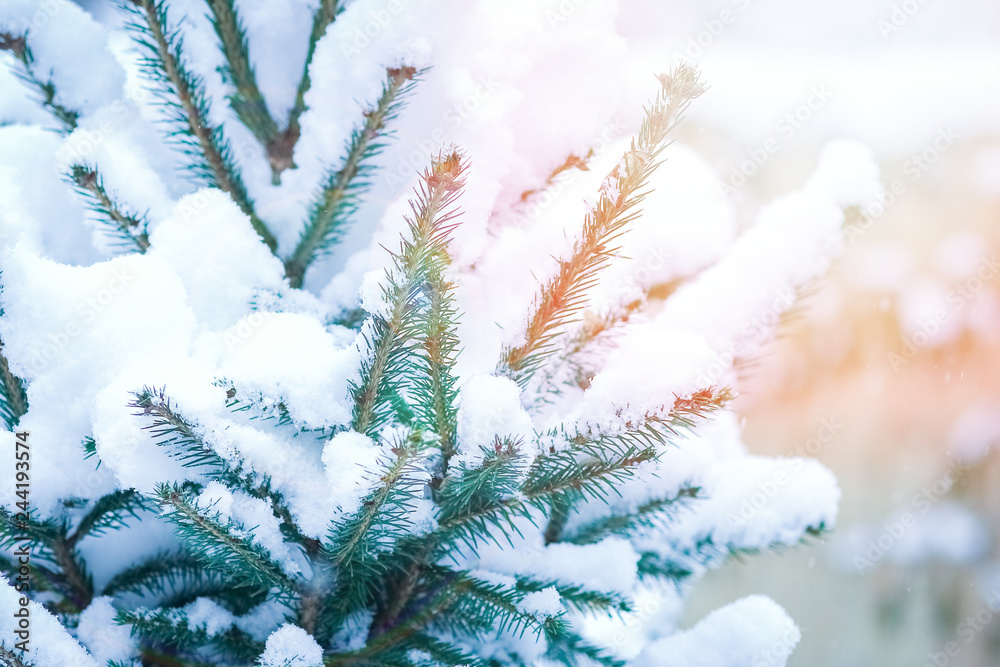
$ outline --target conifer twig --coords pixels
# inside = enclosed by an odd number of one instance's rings
[[[229,144],[219,127],[213,127],[209,122],[209,103],[201,80],[187,71],[182,60],[182,42],[179,31],[170,29],[165,4],[160,0],[128,0],[136,19],[128,26],[137,32],[137,42],[146,53],[142,63],[145,73],[161,86],[161,106],[173,114],[169,121],[176,127],[171,135],[195,160],[195,171],[203,181],[229,194],[242,211],[248,215],[255,230],[273,252],[276,247],[276,240],[262,220],[258,218],[231,155]]]
[[[382,93],[374,108],[366,112],[363,125],[353,132],[340,169],[329,174],[327,181],[312,209],[309,220],[291,257],[285,262],[286,276],[293,287],[301,287],[305,274],[311,263],[338,241],[346,230],[347,220],[356,209],[356,199],[369,185],[365,178],[368,169],[365,163],[381,149],[382,145],[376,141],[381,136],[385,136],[384,125],[397,114],[401,107],[401,100],[410,89],[417,71],[412,67],[389,68]]]
[[[63,598],[54,604],[67,613],[79,613],[89,605],[93,596],[93,583],[75,548],[75,540],[69,538],[66,524],[52,519],[20,521],[6,509],[0,507],[0,546],[10,548],[16,545],[18,540],[26,536],[30,537],[33,562],[28,566],[33,575],[39,575],[38,582],[44,582]],[[45,561],[56,567],[58,572],[39,566],[38,560]],[[45,590],[44,585],[38,589]]]
[[[585,218],[581,235],[576,241],[568,258],[560,260],[556,275],[545,284],[536,298],[533,311],[528,320],[523,344],[504,349],[499,369],[524,387],[554,349],[554,340],[585,304],[587,292],[594,283],[598,273],[617,252],[615,242],[625,229],[639,214],[636,208],[644,198],[642,190],[657,164],[668,134],[690,102],[704,91],[694,67],[682,63],[670,75],[661,75],[661,91],[647,112],[638,136],[617,166],[607,176],[600,190],[598,202]]]
[[[138,520],[140,511],[147,508],[146,500],[139,493],[132,489],[119,490],[103,496],[97,500],[91,510],[81,519],[74,532],[66,538],[68,543],[73,548],[81,539],[89,535],[102,535],[108,530],[117,530],[126,527],[126,515]]]
[[[226,58],[228,72],[236,89],[235,94],[230,97],[230,105],[243,123],[263,145],[267,146],[279,136],[278,127],[269,112],[264,98],[259,89],[250,59],[248,41],[236,11],[233,0],[206,0],[213,14],[213,24],[222,46],[222,50]],[[272,172],[276,168],[272,163]]]
[[[229,525],[225,525],[216,517],[209,516],[200,508],[191,502],[181,487],[159,484],[155,492],[155,499],[167,510],[166,516],[177,527],[178,531],[194,554],[205,561],[209,566],[223,570],[229,574],[235,587],[253,587],[276,588],[284,595],[293,595],[299,587],[271,559],[267,551],[256,544],[234,534]]]
[[[640,505],[637,509],[626,514],[612,514],[595,520],[575,530],[565,541],[575,544],[593,544],[610,535],[628,535],[641,528],[649,528],[669,520],[675,511],[684,506],[685,501],[698,497],[700,487],[683,487],[673,497],[652,499]]]
[[[195,427],[176,410],[165,393],[165,388],[158,389],[146,387],[134,393],[135,399],[129,402],[127,406],[136,410],[132,415],[140,417],[148,416],[153,418],[152,422],[143,428],[150,431],[153,438],[160,441],[160,445],[168,448],[168,454],[181,462],[184,467],[195,468],[204,467],[208,476],[213,478],[222,476],[231,472],[229,463],[224,459],[196,432]]]
[[[443,288],[439,274],[427,268],[440,262],[457,213],[451,209],[463,186],[467,163],[457,152],[433,161],[432,167],[423,174],[417,201],[411,203],[413,214],[408,220],[411,240],[404,240],[394,259],[395,268],[383,289],[386,306],[383,313],[373,314],[371,318],[369,359],[363,365],[360,383],[354,387],[355,406],[353,428],[362,433],[372,432],[386,422],[392,412],[392,397],[412,375],[407,348],[422,334],[423,319],[418,313],[418,306],[429,277],[439,282],[439,288]],[[448,324],[437,323],[435,334],[439,339],[431,345],[444,345],[428,357],[429,365],[440,377],[428,381],[432,402],[447,411],[448,392],[454,391],[449,381],[443,378],[446,359],[442,355],[449,344],[440,339],[440,329]],[[439,416],[433,408],[429,418],[436,422]],[[436,316],[444,317],[440,302]],[[448,418],[442,413],[440,419]]]
[[[456,451],[457,392],[456,379],[453,370],[456,359],[459,342],[456,330],[457,312],[453,295],[454,286],[445,279],[443,272],[449,261],[448,254],[442,252],[430,260],[425,290],[428,306],[425,316],[425,335],[422,343],[424,372],[417,378],[414,389],[418,421],[429,430],[437,434],[442,455],[442,476],[447,473],[449,461]]]
[[[132,414],[139,417],[153,417],[153,422],[142,428],[150,431],[153,438],[168,449],[168,455],[180,461],[184,467],[199,468],[209,477],[241,490],[255,498],[270,502],[275,516],[279,519],[283,533],[304,547],[308,553],[313,554],[319,550],[319,542],[302,534],[281,494],[272,488],[270,478],[244,474],[239,464],[232,464],[216,452],[197,431],[194,425],[176,410],[166,395],[165,389],[145,388],[132,394],[136,397],[127,406],[139,411]],[[242,405],[235,411],[241,411],[249,407],[238,401],[232,401],[227,406]]]
[[[651,447],[641,448],[627,446],[613,452],[603,452],[593,445],[589,450],[580,447],[539,456],[532,465],[525,483],[521,486],[519,494],[502,496],[490,502],[479,503],[462,508],[457,512],[443,511],[439,523],[440,530],[452,540],[459,539],[472,548],[486,537],[495,541],[488,529],[490,525],[517,530],[512,521],[519,516],[532,519],[532,509],[544,510],[546,503],[564,496],[569,502],[585,498],[604,499],[614,484],[632,476],[636,467],[645,462],[654,460],[658,454]],[[584,460],[580,460],[581,455],[592,454]]]
[[[294,150],[301,133],[300,118],[306,109],[305,96],[311,86],[309,71],[318,42],[324,35],[328,26],[334,21],[340,10],[339,0],[321,0],[314,16],[303,72],[297,88],[295,100],[290,111],[285,131],[265,145],[275,184],[279,182],[281,171],[295,167],[293,159]]]
[[[26,662],[17,654],[12,651],[7,649],[4,642],[0,641],[0,661],[2,661],[5,667],[34,667],[34,662]]]
[[[27,411],[27,399],[22,381],[10,371],[8,359],[3,353],[3,344],[0,340],[0,416],[9,430],[14,430],[20,419]],[[4,312],[0,310],[0,317]]]
[[[325,609],[318,613],[325,616],[331,611],[341,618],[348,612],[370,604],[376,577],[386,576],[388,565],[377,554],[391,550],[399,539],[407,535],[411,524],[409,518],[410,506],[423,491],[424,479],[414,473],[424,453],[425,445],[419,432],[412,432],[406,441],[391,448],[395,458],[384,465],[378,486],[366,497],[358,511],[334,523],[331,527],[325,551],[331,562],[337,566],[339,574],[337,588],[325,603]]]
[[[68,588],[67,595],[68,600],[74,604],[79,611],[86,609],[90,604],[93,598],[93,583],[89,574],[81,564],[75,546],[75,542],[71,542],[63,531],[51,546],[56,562],[60,568]]]
[[[202,562],[185,552],[172,553],[168,552],[160,552],[143,561],[118,572],[103,588],[103,595],[119,595],[126,592],[138,595],[149,594],[163,594],[185,583],[199,581],[202,577],[213,575],[211,571],[206,571]]]
[[[121,239],[124,245],[131,245],[140,253],[144,253],[149,247],[147,228],[149,223],[144,216],[129,213],[111,199],[96,168],[76,164],[71,167],[71,179],[77,190],[92,201],[91,209],[102,215],[115,237]]]
[[[62,124],[61,131],[67,134],[77,127],[78,113],[55,102],[56,89],[52,81],[43,81],[33,69],[33,58],[25,36],[15,36],[7,32],[1,32],[0,37],[0,51],[10,51],[20,63],[22,68],[18,73],[19,78],[40,93],[42,105]]]

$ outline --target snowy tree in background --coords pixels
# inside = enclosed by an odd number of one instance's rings
[[[736,601],[683,632],[675,630],[680,604],[691,583],[732,556],[795,543],[833,527],[839,491],[831,474],[815,461],[749,456],[732,410],[738,367],[769,339],[800,288],[821,275],[840,246],[844,214],[877,194],[877,169],[865,148],[847,141],[829,144],[802,188],[771,203],[742,232],[710,166],[669,137],[690,102],[706,91],[692,65],[678,65],[656,78],[616,31],[616,3],[452,2],[133,0],[97,19],[65,0],[6,0],[0,8],[3,100],[0,104],[0,365],[3,432],[0,663],[22,666],[612,665],[784,665],[800,634],[779,605],[759,595]],[[21,607],[30,610],[30,636],[18,633]]]

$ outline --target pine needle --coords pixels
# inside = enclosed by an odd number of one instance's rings
[[[679,65],[670,75],[660,75],[661,91],[647,112],[639,133],[620,162],[607,176],[600,190],[598,202],[585,218],[581,235],[576,241],[569,257],[559,261],[558,272],[541,289],[535,300],[533,311],[528,320],[523,344],[504,349],[499,370],[525,388],[532,377],[556,350],[554,343],[566,325],[576,320],[586,301],[588,291],[595,284],[598,274],[618,251],[617,240],[640,214],[637,208],[646,195],[642,191],[658,163],[658,159],[666,145],[667,136],[691,101],[704,92],[697,70],[689,65]]]

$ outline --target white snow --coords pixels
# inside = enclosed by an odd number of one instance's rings
[[[543,581],[553,581],[571,585],[580,585],[592,590],[630,594],[637,583],[635,565],[640,557],[628,540],[616,537],[609,537],[595,544],[577,545],[566,543],[543,544],[540,532],[531,530],[531,523],[519,519],[517,526],[524,536],[510,535],[513,547],[502,540],[501,546],[491,543],[477,546],[477,556],[469,556],[467,567],[509,575],[524,575]]]
[[[67,631],[55,617],[37,602],[27,600],[20,595],[4,576],[0,574],[0,607],[5,611],[0,616],[0,632],[5,639],[5,645],[15,639],[19,641],[25,637],[17,635],[17,631],[25,631],[30,638],[24,658],[38,665],[58,665],[62,667],[99,667],[100,665]],[[13,616],[24,608],[29,618],[30,630],[26,631],[20,624],[21,618]],[[19,603],[23,600],[28,603],[25,607]]]
[[[595,374],[587,390],[569,388],[550,405],[538,407],[509,380],[494,375],[501,347],[519,343],[538,288],[571,246],[606,174],[620,160],[661,72],[702,19],[698,9],[645,0],[624,3],[355,0],[345,6],[316,49],[295,163],[276,188],[258,143],[228,108],[218,41],[201,0],[172,0],[171,22],[183,32],[186,66],[205,81],[213,102],[210,122],[227,134],[255,207],[279,240],[282,258],[291,253],[326,171],[339,167],[349,135],[381,94],[387,65],[431,66],[391,128],[396,133],[374,162],[372,185],[341,246],[310,269],[305,286],[321,298],[290,291],[281,267],[228,196],[185,180],[182,160],[162,148],[155,99],[140,89],[135,50],[120,26],[103,27],[68,0],[11,0],[0,7],[0,29],[28,32],[38,73],[56,85],[57,101],[81,112],[80,127],[66,138],[42,129],[52,124],[4,70],[0,82],[12,91],[0,104],[0,143],[0,268],[3,272],[1,337],[13,370],[27,381],[30,409],[21,422],[35,440],[33,503],[41,516],[59,516],[61,499],[199,477],[170,458],[125,405],[142,386],[164,387],[175,406],[221,457],[271,479],[307,536],[322,537],[335,517],[355,511],[376,483],[387,444],[406,430],[391,425],[377,440],[346,430],[325,441],[304,429],[341,429],[351,422],[351,390],[366,346],[362,336],[326,323],[360,304],[372,314],[384,310],[381,289],[417,174],[439,148],[456,142],[473,161],[451,250],[460,311],[458,464],[476,466],[498,437],[520,440],[529,459],[542,451],[534,432],[560,422],[593,434],[614,434],[669,413],[678,398],[735,380],[734,361],[755,355],[802,290],[823,273],[843,244],[844,210],[878,196],[878,166],[869,151],[854,141],[833,141],[819,152],[818,136],[865,137],[883,156],[911,149],[921,131],[947,125],[942,98],[965,99],[958,134],[996,128],[996,73],[967,65],[995,61],[996,46],[915,48],[903,37],[900,55],[872,63],[866,54],[810,59],[739,49],[740,36],[762,30],[787,47],[807,36],[776,34],[765,6],[732,27],[735,45],[715,44],[702,58],[712,91],[691,108],[691,134],[666,149],[637,222],[621,238],[621,250],[588,294],[587,316],[611,313],[658,287],[678,285],[673,296],[638,315],[587,360]],[[637,470],[606,503],[586,504],[567,523],[568,532],[694,485],[702,490],[670,524],[650,528],[633,541],[613,536],[591,545],[543,544],[540,527],[519,518],[520,534],[457,557],[483,580],[511,582],[514,574],[643,597],[635,567],[643,550],[683,561],[705,539],[721,549],[796,543],[808,527],[833,527],[840,492],[831,473],[815,461],[748,456],[735,413],[726,410]],[[783,665],[799,634],[780,607],[754,596],[717,611],[691,630],[650,644],[636,665]],[[259,85],[282,130],[302,72],[315,1],[236,0]],[[794,191],[753,210],[744,194],[723,196],[730,156],[713,154],[712,140],[721,137],[740,150],[757,148],[776,129],[774,121],[825,82],[834,95],[788,147],[789,158],[817,164]],[[115,258],[83,201],[61,182],[63,172],[78,161],[97,166],[111,195],[151,220],[149,253]],[[236,624],[267,642],[264,667],[319,666],[323,651],[302,628],[276,625],[284,611],[266,603],[241,620],[205,599],[186,608],[190,622],[212,634]],[[209,483],[198,501],[236,521],[290,573],[305,573],[304,562],[283,541],[268,503]],[[80,636],[100,661],[134,649],[107,626],[111,603],[100,597],[81,619]],[[38,664],[97,665],[38,608]],[[956,454],[974,461],[997,439],[986,403],[955,424],[951,442]],[[893,293],[910,280],[915,258],[876,252],[855,266],[858,277]],[[943,280],[901,295],[905,333],[918,331],[925,309],[948,297]],[[977,249],[976,239],[955,237],[936,254],[936,269],[946,281],[960,278]],[[541,665],[544,641],[504,637],[477,647],[501,660],[511,650]],[[525,596],[522,609],[541,618],[560,613],[555,587]],[[410,506],[409,531],[420,535],[436,526],[435,507],[425,496]],[[372,617],[361,613],[336,636],[336,645],[359,649]],[[572,167],[538,188],[569,157],[591,154],[587,170]],[[82,459],[81,439],[96,439],[102,469]],[[282,405],[293,427],[251,418]],[[224,406],[229,385],[249,411],[231,414]],[[0,471],[0,503],[11,504],[10,468]],[[986,154],[980,189],[996,189]],[[943,514],[941,532],[973,524]],[[650,632],[635,632],[637,653]],[[152,531],[150,549],[167,539]],[[829,40],[847,29],[837,20]],[[885,132],[901,122],[908,132]]]
[[[282,284],[283,268],[280,261],[270,253],[251,226],[249,219],[224,192],[212,189],[203,189],[181,199],[169,217],[158,224],[150,236],[149,255],[165,262],[184,283],[190,305],[203,328],[218,330],[231,326],[248,313],[254,292],[264,289],[279,289]]]
[[[267,639],[265,651],[260,657],[261,667],[322,667],[323,650],[312,636],[300,627],[289,624],[285,624],[271,634]]]
[[[305,564],[302,555],[296,552],[283,540],[278,519],[275,516],[271,502],[255,498],[242,491],[233,491],[221,483],[214,481],[206,485],[196,501],[197,505],[208,513],[218,513],[220,522],[224,525],[231,521],[242,526],[242,530],[232,530],[236,536],[244,538],[248,537],[255,543],[264,548],[275,562],[279,563],[287,574],[293,577],[302,573]]]
[[[78,5],[68,0],[11,0],[0,6],[0,30],[17,35],[26,35],[33,58],[33,69],[43,82],[52,81],[56,90],[55,102],[69,109],[88,114],[120,96],[124,78],[123,73],[107,47],[107,30]]]
[[[521,405],[520,390],[514,382],[506,378],[488,375],[478,375],[468,379],[461,388],[459,398],[458,429],[458,457],[456,462],[461,462],[471,467],[482,461],[486,453],[492,451],[497,440],[507,438],[519,444],[522,452],[529,455],[532,451],[533,427],[531,418]]]
[[[234,624],[235,618],[233,614],[213,601],[207,598],[200,597],[183,608],[183,612],[188,622],[188,626],[193,629],[200,629],[210,636],[214,636],[229,629]]]
[[[655,322],[660,326],[700,333],[717,353],[738,357],[751,354],[772,337],[781,315],[793,305],[797,291],[822,274],[843,244],[841,226],[844,220],[843,206],[863,203],[879,191],[878,170],[869,151],[848,142],[831,142],[821,156],[819,165],[804,188],[778,198],[762,209],[755,224],[739,236],[718,263],[701,273],[694,281],[683,286],[668,300]],[[746,276],[753,276],[753,284],[747,284]]]
[[[520,610],[541,620],[546,618],[555,616],[563,611],[560,595],[554,585],[538,591],[527,594],[518,604]]]
[[[218,373],[238,386],[238,397],[242,392],[249,396],[259,393],[266,399],[283,402],[296,423],[314,428],[346,424],[351,420],[351,410],[347,401],[350,380],[354,378],[358,361],[357,352],[353,347],[341,345],[315,318],[295,313],[271,313],[255,311],[248,314],[217,336],[210,339],[220,354]]]
[[[784,610],[768,597],[755,595],[746,597],[711,613],[691,629],[659,640],[649,645],[632,664],[636,667],[784,667],[790,654],[801,638],[801,632]]]
[[[386,453],[369,436],[353,431],[345,431],[335,435],[324,447],[322,459],[329,488],[329,496],[327,500],[343,514],[352,514],[359,508],[363,499],[377,483],[377,470]]]
[[[667,418],[677,399],[689,397],[695,391],[708,388],[699,382],[715,359],[715,355],[700,336],[686,332],[656,330],[648,327],[635,327],[627,333],[604,367],[595,377],[584,395],[580,405],[581,421],[588,429],[596,433],[618,434],[629,428],[635,428],[655,418]]]
[[[105,664],[110,661],[126,662],[138,656],[138,638],[131,636],[131,627],[127,625],[116,625],[115,620],[116,610],[110,597],[98,597],[81,613],[77,630],[77,637],[99,664]]]

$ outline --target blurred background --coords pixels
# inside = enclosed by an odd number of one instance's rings
[[[1000,664],[1000,428],[1000,3],[992,0],[619,0],[619,28],[633,50],[661,63],[665,52],[699,62],[712,89],[693,106],[678,136],[714,164],[746,225],[763,202],[803,185],[824,142],[842,137],[864,141],[877,155],[888,194],[882,206],[859,212],[848,225],[846,250],[826,279],[811,288],[759,365],[747,369],[737,407],[746,418],[745,439],[755,453],[816,456],[835,472],[843,489],[839,526],[828,538],[783,554],[764,554],[713,572],[695,588],[681,627],[688,627],[712,610],[750,593],[770,594],[799,623],[804,637],[788,665],[819,667],[986,667]],[[612,0],[539,0],[565,20],[583,3]],[[100,17],[111,2],[80,2]]]
[[[633,21],[627,32],[645,36],[651,49],[665,47],[700,62],[712,89],[692,107],[681,138],[714,163],[739,210],[748,212],[777,195],[802,185],[823,142],[835,138],[861,139],[876,152],[887,191],[884,204],[862,212],[847,226],[847,248],[826,279],[811,288],[761,362],[747,369],[737,408],[746,417],[745,442],[758,454],[815,455],[836,473],[843,491],[838,528],[826,539],[787,553],[759,555],[712,573],[693,590],[682,628],[739,596],[763,592],[782,604],[802,628],[803,638],[789,666],[984,667],[1000,663],[1000,433],[1000,2],[980,0],[849,0],[836,3],[775,0],[726,0],[705,2],[623,2],[623,21]]]

